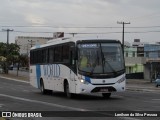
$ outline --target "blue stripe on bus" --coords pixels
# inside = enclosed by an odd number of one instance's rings
[[[85,81],[89,82],[90,83],[91,83],[90,78],[90,77],[85,76]]]
[[[40,65],[36,65],[36,71],[37,81],[37,85],[39,89],[40,87],[40,82],[41,72]]]

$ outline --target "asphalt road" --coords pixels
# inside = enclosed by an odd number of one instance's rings
[[[62,111],[72,111],[74,112],[65,113],[73,115],[77,113],[73,111],[93,111],[92,116],[93,114],[92,120],[96,119],[94,120],[105,118],[103,117],[95,117],[96,115],[103,114],[107,114],[108,116],[112,115],[108,112],[102,112],[105,111],[113,111],[115,115],[118,111],[118,113],[122,113],[124,111],[137,111],[141,112],[150,111],[154,111],[154,113],[160,113],[160,93],[156,92],[134,91],[128,91],[121,93],[113,93],[110,99],[103,99],[102,96],[98,95],[79,95],[77,96],[73,99],[69,99],[62,93],[58,92],[54,92],[51,94],[46,95],[42,95],[39,90],[34,88],[28,83],[9,80],[2,78],[0,78],[0,111],[53,111],[59,111],[63,113]],[[155,119],[159,119],[155,117],[135,117],[135,118],[128,116],[130,117],[113,117],[112,119],[136,120],[147,119],[149,120],[154,118]],[[73,117],[64,117],[60,118],[60,116],[58,117],[59,118],[55,117],[53,118],[57,120],[66,119],[71,120],[76,118]],[[75,119],[81,120],[82,118],[87,120],[91,118],[87,118],[83,117],[79,117]],[[21,120],[21,118],[11,118],[8,120]],[[52,118],[44,118],[47,120],[48,119],[54,119]],[[104,119],[108,119],[111,117],[108,117]],[[29,119],[25,118],[22,119],[27,120]],[[32,118],[28,120],[35,120],[33,119]],[[37,118],[37,120],[40,119],[40,118]]]

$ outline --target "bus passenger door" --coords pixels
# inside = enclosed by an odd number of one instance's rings
[[[75,59],[74,52],[74,48],[71,48],[70,55],[70,89],[72,93],[75,93],[76,91],[76,86],[75,75],[74,71],[75,67]]]
[[[75,74],[70,68],[70,88],[71,92],[75,93],[76,91],[76,83],[75,78]]]

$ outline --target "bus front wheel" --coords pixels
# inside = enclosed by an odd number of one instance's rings
[[[103,98],[107,99],[110,98],[111,94],[112,93],[102,93]]]
[[[66,96],[69,98],[72,98],[74,96],[72,95],[74,94],[70,93],[69,86],[68,82],[65,82],[64,88]]]

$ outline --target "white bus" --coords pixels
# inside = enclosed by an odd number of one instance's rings
[[[65,92],[67,97],[71,98],[75,94],[85,94],[100,93],[105,98],[109,98],[112,92],[120,92],[125,91],[126,78],[125,77],[125,69],[123,53],[122,47],[121,43],[117,40],[97,39],[83,39],[74,37],[72,38],[57,38],[59,39],[49,41],[47,44],[32,47],[30,51],[30,83],[35,87],[40,89],[43,94],[49,91],[58,91]]]

